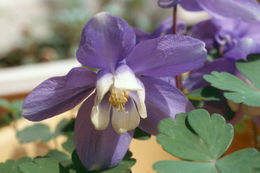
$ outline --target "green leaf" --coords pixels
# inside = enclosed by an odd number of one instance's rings
[[[11,105],[8,101],[4,99],[0,99],[0,107],[4,108],[8,110]]]
[[[66,153],[56,150],[50,150],[46,155],[47,157],[51,157],[57,160],[62,166],[66,167],[72,164],[72,162],[70,156],[69,157]]]
[[[176,161],[170,160],[172,161],[160,161],[154,164],[153,167],[153,168],[159,172],[156,173],[219,173],[214,165],[214,164],[209,163],[205,162],[198,162],[180,161]]]
[[[54,137],[56,137],[62,134],[63,133],[63,129],[70,123],[70,120],[66,119],[62,119],[57,125],[54,133]]]
[[[4,163],[0,163],[0,172],[3,173],[1,172],[6,173],[20,173],[17,167],[17,165],[15,161],[13,160],[8,160]]]
[[[18,167],[18,165],[24,163],[32,161],[32,158],[25,157],[20,159],[16,162],[13,160],[8,160],[4,163],[0,163],[0,172],[3,173],[21,173],[21,172]]]
[[[251,55],[248,57],[249,61],[247,62],[238,62],[237,61],[236,66],[241,73],[254,84],[254,85],[258,90],[260,93],[260,77],[259,79],[260,73],[260,69],[259,71],[260,63],[260,54],[254,54],[256,55]]]
[[[37,158],[30,162],[26,162],[19,165],[19,167],[22,172],[23,173],[64,173],[65,170],[61,168],[58,161],[52,158]]]
[[[260,152],[259,152],[255,149],[245,149],[233,153],[224,157],[217,161],[216,165],[222,173],[259,173],[260,171]]]
[[[224,95],[226,98],[236,103],[243,103],[250,106],[260,106],[260,91],[255,89],[251,87],[241,80],[231,74],[224,72],[215,72],[215,71],[210,74],[212,75],[204,75],[204,79],[209,82],[211,83],[211,85],[217,88],[230,91],[231,92],[225,92]]]
[[[219,101],[221,97],[220,90],[217,89],[213,87],[208,86],[210,87],[207,87],[195,90],[188,94],[187,97],[188,98],[191,100],[206,101]]]
[[[131,152],[127,152],[127,153],[123,160],[115,167],[107,170],[95,171],[87,171],[81,162],[78,156],[76,151],[75,150],[72,154],[72,158],[75,169],[76,169],[76,173],[131,173],[131,172],[130,168],[135,164],[136,160],[131,158],[132,155]]]
[[[224,118],[220,115],[214,113],[211,117],[207,111],[200,109],[191,111],[191,112],[189,113],[182,113],[175,116],[175,122],[171,119],[165,119],[160,122],[158,128],[161,133],[157,137],[157,141],[162,145],[165,150],[173,155],[183,159],[194,160],[207,161],[211,161],[216,159],[222,155],[231,143],[233,136],[233,128],[231,124],[226,124]]]
[[[63,144],[62,142],[62,147],[67,151],[71,153],[72,153],[75,148],[74,138],[74,134],[72,131],[71,133],[67,133],[66,137],[67,135],[67,139]]]
[[[17,135],[17,137],[21,143],[33,142],[34,141],[39,140],[43,142],[49,141],[53,136],[53,135],[50,130],[50,129],[47,125],[38,123],[39,124],[35,124],[32,126],[26,127],[22,130],[17,132],[16,137]]]
[[[69,132],[73,132],[74,131],[75,119],[73,118],[74,119],[70,119],[68,123],[66,125],[62,130],[64,133]]]
[[[146,140],[150,138],[152,136],[139,128],[136,128],[134,134],[134,138],[140,140]]]

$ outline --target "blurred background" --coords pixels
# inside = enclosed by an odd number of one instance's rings
[[[0,38],[0,68],[50,61],[61,59],[65,59],[74,57],[77,46],[80,40],[81,30],[86,23],[92,16],[101,11],[108,11],[115,15],[119,16],[124,19],[133,26],[141,28],[147,31],[152,31],[155,26],[166,17],[171,15],[168,12],[157,7],[157,1],[137,0],[103,0],[99,1],[87,0],[79,0],[75,1],[67,0],[9,0],[0,2]]]

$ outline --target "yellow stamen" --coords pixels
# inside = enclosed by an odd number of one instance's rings
[[[125,107],[124,107],[128,100],[129,96],[127,92],[128,91],[124,91],[121,89],[118,91],[117,91],[114,89],[113,88],[110,92],[109,102],[110,102],[113,107],[118,109],[119,113],[121,111],[125,112]]]

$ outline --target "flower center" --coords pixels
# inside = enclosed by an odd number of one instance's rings
[[[116,90],[117,89],[112,89],[110,92],[109,102],[110,102],[113,107],[118,109],[119,113],[120,111],[124,111],[125,113],[125,109],[124,107],[128,100],[129,96],[127,91],[123,91],[122,89]]]

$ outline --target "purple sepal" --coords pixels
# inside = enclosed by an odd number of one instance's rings
[[[28,95],[23,104],[23,116],[27,119],[34,121],[40,121],[46,119],[64,112],[71,109],[78,104],[91,93],[95,86],[96,78],[96,74],[93,72],[83,67],[79,67],[77,68],[73,68],[66,76],[56,77],[50,78],[43,82],[38,86]]]
[[[163,81],[163,80],[150,77],[142,77],[140,78],[143,83],[145,87],[146,95],[145,101],[147,110],[147,117],[146,119],[142,119],[140,124],[139,127],[145,131],[151,134],[155,135],[159,134],[157,129],[159,121],[165,118],[170,118],[168,117],[174,118],[176,114],[183,112],[187,112],[192,110],[194,108],[187,98],[185,97],[183,93],[173,86],[172,86],[167,82]]]
[[[90,114],[94,103],[94,96],[92,96],[83,103],[79,111],[76,119],[75,130],[75,139],[76,149],[79,157],[86,169],[91,170],[102,170],[110,168],[116,166],[123,158],[127,151],[133,136],[133,131],[129,131],[126,133],[121,135],[115,132],[111,124],[104,130],[99,130],[101,131],[96,130],[91,122],[90,118]]]

